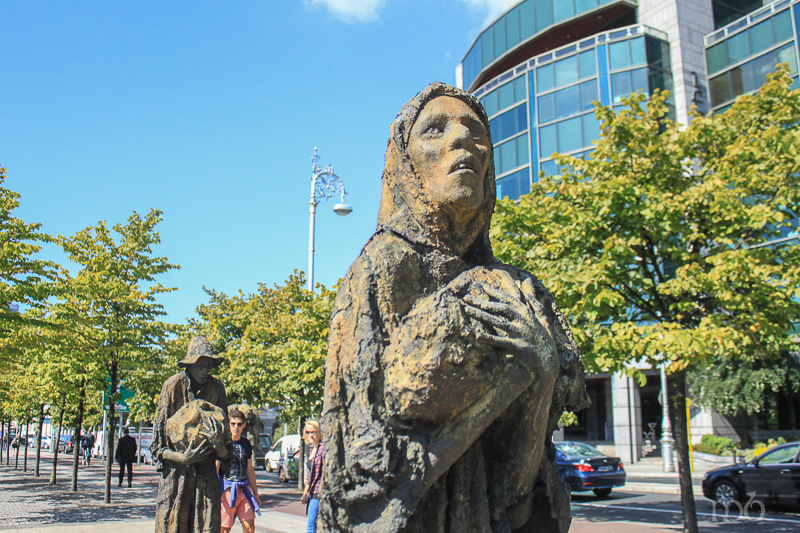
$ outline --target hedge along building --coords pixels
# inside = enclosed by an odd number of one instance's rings
[[[800,0],[780,0],[762,7],[762,0],[526,0],[516,3],[481,32],[456,69],[456,84],[480,98],[489,116],[494,146],[498,197],[516,198],[527,193],[541,172],[554,176],[560,171],[552,156],[556,152],[578,156],[588,153],[600,133],[592,102],[615,106],[634,91],[650,94],[656,89],[670,90],[668,104],[672,120],[687,124],[692,105],[702,112],[724,111],[738,95],[757,90],[779,62],[786,62],[797,81],[798,33],[800,26]],[[647,382],[643,387],[624,376],[603,374],[587,377],[586,384],[592,407],[579,414],[579,425],[564,430],[562,437],[604,445],[625,461],[636,461],[643,455],[644,431],[653,423],[659,440],[663,418],[660,370],[646,367]],[[753,426],[752,421],[726,418],[710,411],[692,408],[691,417],[693,440],[698,441],[703,434],[742,435]],[[787,239],[797,239],[797,232],[785,234]],[[795,429],[793,415],[786,429]]]

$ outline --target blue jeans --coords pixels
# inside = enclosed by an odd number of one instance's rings
[[[319,510],[319,499],[313,498],[309,500],[308,512],[307,533],[316,533],[317,529],[316,524],[317,517]]]

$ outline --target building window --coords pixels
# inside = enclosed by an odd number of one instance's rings
[[[784,46],[731,69],[709,80],[709,89],[712,108],[720,106],[740,95],[757,90],[765,81],[767,74],[773,71],[778,63],[788,63],[791,75],[797,74],[798,66],[793,43]]]
[[[736,34],[725,40],[710,47],[706,51],[707,66],[709,75],[716,73],[753,55],[757,54],[793,37],[792,23],[789,9],[787,9],[766,20],[752,26],[747,29]]]
[[[494,149],[494,156],[496,172],[502,174],[529,163],[528,135],[527,133],[500,144],[495,144]]]
[[[599,124],[593,112],[541,127],[539,130],[541,159],[550,159],[555,152],[563,154],[576,151],[591,145],[592,141],[600,137]]]
[[[634,70],[613,74],[611,76],[612,96],[612,100],[614,104],[620,103],[624,97],[628,96],[634,92],[640,90],[647,93],[649,88],[648,77],[646,68],[640,68]]]
[[[611,70],[617,70],[647,63],[644,40],[643,36],[639,38],[610,43],[609,45],[610,67]]]
[[[530,170],[526,168],[500,178],[496,182],[497,199],[501,199],[507,197],[514,200],[525,194],[530,193]]]
[[[525,79],[523,75],[512,81],[501,86],[481,98],[481,102],[488,116],[492,116],[501,110],[511,106],[522,100],[526,99]]]
[[[526,105],[520,105],[490,120],[490,127],[492,139],[494,143],[498,143],[505,139],[513,136],[520,132],[528,129]]]
[[[553,89],[576,82],[584,78],[596,75],[596,59],[594,50],[588,50],[588,51],[565,58],[543,66],[537,69],[537,93],[546,92]]]
[[[551,93],[547,94],[538,98],[539,114],[538,119],[539,123],[546,123],[558,119],[567,117],[585,111],[593,109],[593,101],[598,100],[597,91],[597,80],[591,80]]]

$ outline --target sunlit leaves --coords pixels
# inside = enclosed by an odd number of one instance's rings
[[[647,103],[641,93],[626,99],[622,109],[599,107],[596,112],[602,123],[602,136],[589,158],[557,157],[565,175],[541,178],[519,202],[498,201],[491,234],[497,256],[538,275],[555,296],[570,321],[589,371],[623,371],[634,363],[665,364],[670,371],[688,370],[715,360],[765,362],[794,347],[788,332],[800,318],[800,304],[797,299],[800,285],[800,251],[795,240],[772,246],[764,245],[792,231],[800,209],[800,92],[788,90],[790,82],[784,70],[773,75],[758,93],[741,97],[725,115],[695,116],[688,127],[669,121],[663,95],[656,93]]]
[[[261,284],[257,293],[231,296],[207,289],[211,303],[198,307],[199,320],[192,321],[191,327],[209,338],[217,350],[224,353],[226,360],[218,376],[225,382],[229,397],[246,401],[253,405],[267,405],[281,410],[283,419],[291,419],[299,415],[312,416],[321,412],[325,361],[330,318],[335,293],[318,284],[316,293],[306,290],[303,275],[296,272],[283,285],[271,287]]]

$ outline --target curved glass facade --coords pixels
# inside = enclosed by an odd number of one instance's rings
[[[592,151],[592,142],[600,136],[599,124],[594,114],[594,101],[607,105],[621,105],[622,98],[638,90],[649,94],[656,88],[669,89],[671,84],[669,48],[664,34],[641,24],[601,34],[538,56],[498,77],[475,91],[488,113],[494,146],[498,197],[516,198],[530,191],[530,184],[538,180],[539,173],[556,174],[559,170],[553,159],[553,153],[582,155]]]
[[[800,3],[783,0],[764,7],[706,37],[706,68],[709,78],[709,92],[712,111],[718,112],[726,110],[739,95],[755,91],[765,82],[767,74],[773,72],[778,63],[788,63],[791,75],[795,76],[794,88],[798,86],[798,68],[797,29],[800,24]]]
[[[532,37],[576,16],[589,12],[603,5],[620,1],[618,0],[524,0],[508,11],[482,32],[468,52],[462,62],[464,87],[470,87],[482,70],[506,53]],[[635,1],[629,0],[624,3],[635,5]]]

